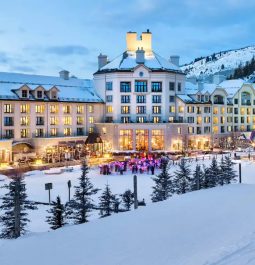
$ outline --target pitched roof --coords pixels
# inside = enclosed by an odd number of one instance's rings
[[[18,97],[13,91],[18,89],[24,85],[26,85],[32,90],[36,89],[39,86],[41,86],[47,90],[49,90],[53,87],[59,88],[59,100],[64,101],[94,102],[102,102],[102,100],[97,94],[94,88],[93,81],[89,79],[84,79],[72,78],[65,80],[59,77],[50,76],[34,75],[23,74],[15,73],[10,73],[0,72],[0,98],[9,99],[18,99]]]
[[[124,53],[117,57],[107,64],[100,69],[97,73],[111,71],[118,71],[116,70],[123,71],[128,71],[132,70],[139,65],[136,61],[136,53],[134,52],[124,52]],[[170,62],[153,51],[150,55],[145,55],[145,59],[144,66],[151,70],[158,70],[169,71],[178,72],[182,74],[184,74],[179,67]]]

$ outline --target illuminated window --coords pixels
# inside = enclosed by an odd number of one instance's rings
[[[160,114],[161,112],[161,106],[152,106],[152,113],[155,114]]]
[[[82,125],[84,121],[83,117],[79,117],[78,115],[77,120],[77,125]]]
[[[163,150],[164,148],[164,130],[152,130],[151,133],[152,134],[151,141],[151,146],[152,150]]]
[[[63,109],[64,114],[70,114],[71,112],[71,106],[69,105],[65,105],[64,104]]]
[[[130,123],[130,117],[126,116],[122,117],[121,118],[121,123]]]
[[[50,113],[54,114],[58,113],[58,106],[56,105],[50,105]]]
[[[94,117],[90,116],[89,119],[89,123],[92,124],[94,123]]]
[[[113,112],[113,108],[110,104],[109,106],[106,106],[106,112],[108,113],[112,113]]]
[[[14,111],[14,109],[12,105],[10,104],[4,104],[4,113],[13,113]]]
[[[50,135],[53,136],[57,136],[57,128],[51,128],[50,131]]]
[[[139,151],[147,151],[148,149],[148,144],[149,140],[148,133],[149,135],[148,130],[137,130],[135,131],[136,139],[136,150]]]
[[[146,117],[144,116],[137,116],[136,118],[136,122],[139,123],[145,123],[146,121]]]
[[[218,124],[219,120],[218,122],[218,117],[213,117],[213,124]]]
[[[93,133],[94,132],[94,128],[93,127],[89,127],[89,133]]]
[[[213,129],[213,133],[218,133],[219,131],[219,130],[218,126],[214,126]]]
[[[119,144],[120,150],[132,150],[133,148],[133,147],[132,130],[120,130],[119,133]]]
[[[64,125],[71,125],[72,124],[72,120],[70,116],[66,116],[65,118],[64,116]]]
[[[182,133],[182,131],[181,127],[178,127],[177,129],[177,133],[180,134]]]
[[[199,116],[197,118],[197,124],[202,124],[202,118],[203,117]]]
[[[77,114],[83,114],[84,112],[84,106],[80,105],[78,105],[77,108]]]
[[[44,105],[36,105],[35,110],[36,108],[36,113],[44,113],[44,109],[45,109]]]
[[[56,117],[50,117],[50,125],[57,125],[58,123],[58,118]]]
[[[20,119],[20,125],[23,126],[28,126],[29,124],[29,117],[27,116],[22,116]]]
[[[28,104],[21,104],[20,107],[20,112],[23,113],[29,113],[30,107]]]
[[[35,137],[44,137],[44,129],[40,128],[38,129],[36,129],[35,133]]]
[[[218,114],[218,107],[214,107],[213,110],[213,114]]]
[[[178,111],[180,112],[178,113],[183,113],[184,111],[184,107],[183,106],[179,106]]]
[[[71,136],[72,132],[71,128],[64,128],[64,135],[67,136]]]
[[[29,130],[27,129],[21,129],[20,132],[21,138],[28,138],[29,136]]]
[[[93,105],[89,105],[88,108],[89,113],[93,113],[94,111],[94,106]]]
[[[129,114],[130,112],[130,107],[128,106],[121,106],[121,113],[124,114]]]
[[[152,122],[155,123],[160,123],[161,121],[161,117],[157,116],[153,116],[152,118]]]
[[[146,106],[137,106],[136,109],[136,113],[139,114],[145,114],[146,112]]]
[[[170,114],[171,113],[175,113],[175,106],[170,106],[169,109]]]
[[[193,134],[194,132],[194,127],[188,127],[188,132],[189,134]]]

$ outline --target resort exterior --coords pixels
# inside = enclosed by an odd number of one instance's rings
[[[107,56],[100,54],[98,58],[98,69],[94,74],[93,80],[85,80],[70,76],[68,71],[62,70],[59,77],[40,76],[11,73],[0,73],[0,107],[1,119],[0,162],[9,162],[16,161],[26,154],[36,157],[44,155],[51,162],[67,159],[78,158],[85,152],[94,155],[101,155],[107,153],[130,152],[186,152],[196,150],[211,150],[216,147],[229,148],[238,137],[250,138],[255,125],[255,87],[254,83],[241,80],[225,80],[223,76],[215,75],[212,83],[195,82],[188,80],[179,65],[179,56],[170,56],[169,60],[162,57],[152,49],[152,33],[148,30],[138,39],[137,32],[128,32],[126,36],[126,49],[123,54],[109,62]]]

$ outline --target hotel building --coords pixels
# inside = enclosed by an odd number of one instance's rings
[[[224,80],[216,75],[212,84],[204,83],[195,84],[188,81],[179,66],[179,57],[175,55],[166,60],[152,49],[152,33],[147,30],[141,34],[139,40],[136,32],[128,32],[126,36],[126,50],[118,57],[110,62],[106,55],[99,54],[98,59],[98,70],[94,73],[93,80],[87,80],[70,77],[68,71],[62,70],[59,77],[40,76],[10,73],[0,73],[0,162],[7,162],[17,159],[20,153],[31,151],[37,155],[45,152],[47,148],[78,144],[82,145],[87,144],[87,149],[103,152],[112,152],[131,151],[148,152],[159,151],[170,152],[196,150],[208,150],[221,145],[222,142],[229,143],[233,138],[242,134],[248,137],[251,131],[255,130],[255,87],[254,83],[241,80]]]

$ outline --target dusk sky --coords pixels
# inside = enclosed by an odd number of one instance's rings
[[[108,55],[110,60],[122,53],[125,49],[125,35],[127,31],[135,31],[139,33],[148,29],[153,33],[153,49],[161,55],[167,58],[172,54],[177,54],[181,56],[181,63],[187,63],[197,57],[210,54],[218,51],[243,47],[255,44],[255,18],[254,14],[255,6],[255,0],[216,0],[212,1],[198,0],[130,0],[126,1],[114,0],[75,0],[71,1],[63,0],[11,0],[7,1],[1,0],[0,11],[0,71],[6,71],[50,75],[57,75],[60,70],[65,69],[69,70],[72,74],[82,78],[92,78],[92,74],[97,70],[97,57],[100,52]]]

